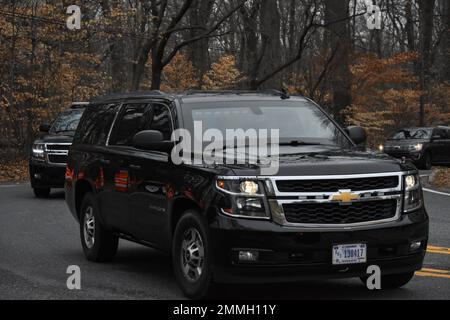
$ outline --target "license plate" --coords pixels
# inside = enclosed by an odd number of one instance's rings
[[[365,263],[367,259],[367,249],[366,244],[345,244],[341,245],[334,245],[332,249],[332,265],[350,264]]]

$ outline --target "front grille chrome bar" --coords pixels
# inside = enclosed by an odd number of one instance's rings
[[[402,196],[402,185],[403,177],[407,172],[388,172],[386,173],[360,174],[346,175],[330,175],[308,176],[276,176],[268,178],[273,189],[273,197],[268,200],[272,215],[273,220],[277,223],[284,226],[291,227],[319,228],[336,229],[350,229],[356,227],[365,226],[390,222],[398,220],[401,216]],[[352,194],[358,195],[358,199],[342,205],[351,205],[351,203],[368,201],[394,199],[396,200],[396,206],[395,213],[392,217],[385,219],[351,223],[334,224],[312,223],[296,223],[288,222],[284,213],[283,204],[292,204],[299,203],[303,204],[314,203],[341,203],[338,201],[332,200],[332,196],[340,190],[319,192],[280,192],[277,186],[277,181],[284,180],[315,180],[352,179],[378,177],[391,177],[398,176],[398,186],[391,188],[368,190],[355,190],[351,189]]]
[[[71,145],[71,143],[47,143],[44,145],[44,149],[46,157],[46,162],[53,165],[60,166],[66,166],[66,163],[58,162],[51,162],[49,158],[49,156],[53,155],[60,156],[67,156],[69,151],[68,150]],[[53,149],[50,147],[54,145],[63,146],[67,146],[67,150],[63,150]]]

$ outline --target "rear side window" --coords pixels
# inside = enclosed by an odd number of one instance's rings
[[[105,145],[110,129],[118,108],[118,104],[106,104],[104,105],[99,105],[89,106],[85,111],[82,117],[74,138],[74,143],[90,144],[95,145]]]

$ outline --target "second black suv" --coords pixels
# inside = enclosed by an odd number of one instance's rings
[[[66,202],[80,225],[81,244],[87,259],[94,261],[110,261],[115,255],[120,237],[171,253],[175,276],[182,290],[190,298],[203,298],[215,282],[275,282],[317,278],[367,277],[366,269],[372,264],[381,268],[381,288],[399,287],[407,283],[422,266],[428,239],[428,218],[423,201],[420,180],[414,166],[383,154],[358,151],[355,143],[364,142],[365,133],[360,127],[341,128],[315,103],[305,97],[290,97],[283,93],[233,92],[202,92],[177,95],[150,92],[99,99],[86,109],[75,135],[68,159],[66,177]],[[279,150],[258,159],[257,164],[251,161],[218,163],[205,161],[176,164],[172,150],[179,140],[171,138],[173,130],[181,128],[194,133],[200,122],[206,132],[210,129],[225,133],[228,129],[279,129]],[[232,147],[232,140],[215,141],[231,154],[246,153],[247,146]],[[267,158],[278,159],[278,174],[262,174]],[[198,153],[183,155],[188,160]]]
[[[48,197],[52,188],[64,188],[64,183],[65,171],[68,151],[71,144],[74,134],[87,102],[73,102],[70,109],[61,112],[51,124],[42,124],[39,129],[42,134],[39,138],[34,141],[31,151],[29,162],[29,167],[30,181],[34,192],[37,197]]]
[[[432,165],[443,164],[450,165],[450,127],[426,127],[406,128],[399,131],[392,136],[381,148],[384,152],[394,157],[400,158],[405,157],[412,160],[420,169],[430,170]]]

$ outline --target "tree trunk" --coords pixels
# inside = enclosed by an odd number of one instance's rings
[[[257,32],[258,28],[257,23],[257,15],[260,3],[259,1],[254,1],[250,8],[242,7],[239,11],[242,21],[243,31],[241,35],[241,47],[240,54],[241,54],[239,67],[246,76],[247,80],[241,84],[243,89],[256,89],[255,86],[256,80],[258,73],[258,37]]]
[[[420,70],[420,89],[422,92],[420,99],[419,126],[425,126],[425,104],[427,103],[427,99],[429,87],[431,63],[431,55],[433,31],[433,15],[435,0],[419,0],[420,33],[420,51],[421,55]]]
[[[161,62],[161,57],[157,57],[157,54],[153,51],[152,67],[151,86],[151,90],[159,90],[161,85],[161,77],[163,70],[163,66]]]
[[[405,28],[407,36],[407,40],[408,50],[411,51],[415,51],[416,48],[415,43],[414,25],[412,13],[412,0],[406,0],[405,5],[405,15],[406,21]]]
[[[259,76],[264,75],[272,71],[279,65],[282,60],[281,52],[280,31],[280,15],[277,0],[264,0],[262,3],[260,15],[261,25],[262,45],[261,49],[262,58],[259,70]],[[260,88],[282,89],[281,75],[277,74],[260,85]]]
[[[345,116],[342,111],[351,105],[352,101],[351,88],[351,74],[349,66],[349,62],[350,58],[352,41],[350,36],[349,19],[345,19],[349,16],[349,0],[325,0],[325,23],[330,25],[329,27],[330,31],[325,39],[324,46],[333,48],[337,48],[334,59],[335,65],[331,77],[332,97],[333,95],[332,106],[332,112],[336,121],[342,125],[346,125]]]
[[[441,4],[444,26],[446,30],[443,35],[442,43],[441,48],[441,53],[442,57],[441,61],[444,67],[442,73],[442,79],[450,83],[450,66],[447,64],[450,60],[450,0],[441,0]]]
[[[126,52],[125,53],[126,44],[124,38],[111,35],[108,39],[109,48],[110,52],[110,72],[112,80],[111,87],[111,92],[121,92],[127,89],[128,78],[127,77],[128,74],[127,69],[127,64],[125,60]],[[111,2],[107,0],[103,0],[101,3],[102,10],[105,17],[111,17],[113,8],[120,5],[117,0],[112,0]],[[121,33],[121,26],[117,24],[117,33]]]
[[[197,86],[200,90],[202,86],[203,75],[208,71],[210,66],[209,45],[209,38],[205,38],[191,44],[188,49],[189,56],[197,75],[199,82]],[[199,29],[190,29],[190,38],[194,38],[203,33],[208,26],[214,3],[214,0],[205,0],[203,1],[197,1],[190,11],[189,18],[191,27],[199,27]]]

